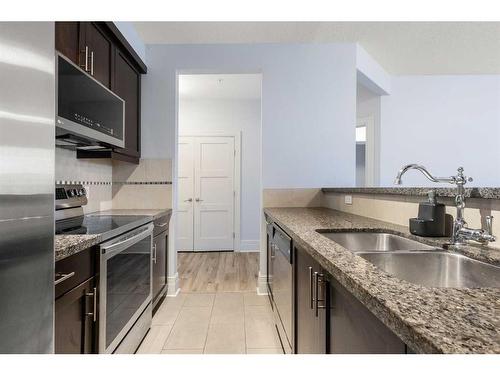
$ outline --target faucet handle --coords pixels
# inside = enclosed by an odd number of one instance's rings
[[[489,235],[493,235],[493,227],[492,229],[493,221],[493,216],[490,215],[485,217],[486,221],[486,226],[487,232]]]

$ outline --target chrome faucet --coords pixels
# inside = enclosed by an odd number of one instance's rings
[[[465,190],[464,185],[468,182],[474,181],[472,178],[467,178],[463,173],[463,167],[458,167],[456,176],[444,177],[436,177],[430,174],[425,167],[417,164],[409,164],[402,167],[399,171],[394,182],[396,185],[402,185],[402,177],[408,170],[415,169],[420,171],[428,179],[433,182],[440,183],[449,183],[457,186],[457,192],[455,196],[455,204],[457,211],[453,226],[452,236],[450,241],[452,245],[457,245],[464,244],[467,240],[471,240],[486,244],[489,242],[493,242],[497,239],[492,233],[493,216],[486,216],[486,223],[487,229],[469,229],[464,218],[465,200]]]

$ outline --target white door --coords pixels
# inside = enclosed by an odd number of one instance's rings
[[[177,249],[180,251],[193,251],[193,221],[194,215],[193,211],[194,183],[194,139],[189,137],[180,137],[178,151],[179,158],[178,169],[178,197],[176,234],[177,238]]]
[[[179,241],[179,250],[211,251],[226,250],[234,250],[234,170],[235,150],[234,137],[225,137],[221,136],[211,137],[182,137],[179,146],[179,164],[188,167],[192,166],[193,183],[189,187],[186,179],[186,183],[181,184],[181,173],[179,173],[179,207],[183,204],[191,204],[192,210],[192,220],[184,219],[178,226],[184,225],[186,228],[178,228],[183,233],[192,232],[192,239],[191,248],[181,245],[188,245],[188,235],[182,236],[186,241]],[[180,152],[181,144],[192,144],[192,155],[186,155],[188,148],[184,147],[185,153]],[[186,170],[182,175],[186,177],[189,173]],[[188,216],[188,209],[183,212]],[[193,202],[187,201],[193,197]]]

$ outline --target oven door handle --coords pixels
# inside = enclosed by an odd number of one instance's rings
[[[126,239],[109,245],[104,244],[100,247],[102,255],[106,255],[106,258],[109,258],[129,247],[149,236],[151,236],[153,232],[154,227],[155,226],[151,223],[146,226],[144,226],[142,231],[132,237]]]

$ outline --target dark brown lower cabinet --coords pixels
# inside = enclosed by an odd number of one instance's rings
[[[161,299],[165,290],[166,283],[167,265],[167,256],[168,236],[168,232],[165,231],[154,237],[153,242],[154,255],[153,262],[153,277],[152,281],[153,297],[153,306],[155,307]]]
[[[55,354],[87,354],[96,352],[96,324],[94,320],[95,304],[97,300],[94,296],[96,292],[96,281],[97,277],[92,277],[64,294],[55,300]]]
[[[296,309],[296,330],[295,351],[299,354],[322,354],[326,353],[327,339],[327,318],[326,309],[328,284],[326,282],[325,273],[319,264],[305,251],[299,247],[295,247],[295,255]]]
[[[332,277],[328,277],[329,289],[329,352],[336,354],[402,354],[406,353],[406,346],[398,337],[337,281]]]

